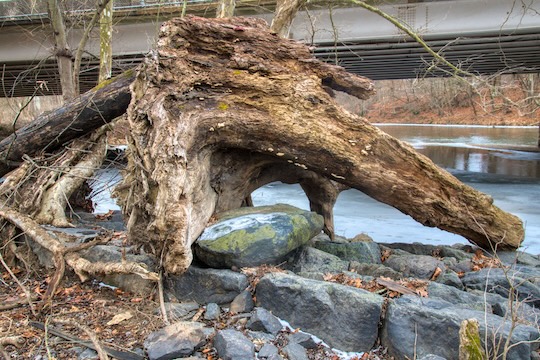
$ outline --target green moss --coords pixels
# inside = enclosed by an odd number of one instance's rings
[[[226,111],[229,107],[229,105],[225,103],[221,102],[218,104],[218,108],[223,111]]]
[[[479,331],[479,327],[478,322],[474,319],[469,320],[464,320],[461,325],[460,332],[460,359],[477,360],[483,360],[487,358],[483,350],[480,338]]]
[[[134,69],[130,69],[117,76],[110,79],[105,80],[99,83],[91,90],[96,91],[97,91],[110,84],[119,79],[124,78],[128,78],[134,76],[135,72],[135,70]]]
[[[295,249],[299,246],[303,245],[304,241],[301,240],[305,239],[309,239],[315,235],[310,234],[309,231],[310,229],[308,220],[304,216],[300,215],[291,215],[292,227],[292,237],[293,241],[289,241],[287,245],[287,250],[291,251]]]
[[[271,240],[275,238],[276,234],[271,225],[265,225],[260,227],[254,232],[248,232],[245,230],[241,230],[233,231],[226,235],[214,240],[209,241],[207,245],[209,249],[214,251],[234,253],[242,252],[249,248],[255,242],[266,239]],[[203,243],[207,241],[199,241]]]

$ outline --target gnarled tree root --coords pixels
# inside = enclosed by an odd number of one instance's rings
[[[33,219],[17,211],[4,206],[0,208],[0,216],[20,229],[37,243],[52,253],[54,257],[54,262],[56,270],[52,278],[43,300],[44,305],[48,303],[54,295],[59,284],[64,274],[65,268],[65,264],[72,268],[82,281],[88,280],[91,275],[104,274],[135,274],[145,279],[156,281],[160,280],[158,274],[147,269],[144,265],[132,262],[113,263],[95,262],[91,262],[81,257],[75,250],[80,250],[89,246],[84,246],[74,249],[65,246],[58,240],[54,238]]]

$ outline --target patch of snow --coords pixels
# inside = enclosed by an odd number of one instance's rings
[[[314,342],[323,346],[329,349],[338,356],[340,360],[349,360],[357,358],[361,358],[364,353],[362,352],[348,352],[342,351],[338,349],[332,348],[326,343],[321,339],[314,335],[294,328],[286,321],[278,318],[284,328],[292,332],[297,332],[304,333],[311,336]]]
[[[249,214],[216,223],[206,228],[198,240],[213,240],[226,235],[232,232],[250,227],[258,227],[267,224],[271,224],[276,218],[276,216],[287,216],[287,213],[278,212],[267,214]]]

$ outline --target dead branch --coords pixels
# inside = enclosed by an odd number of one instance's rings
[[[107,274],[135,274],[152,281],[158,281],[159,277],[156,273],[149,271],[144,265],[131,262],[115,263],[107,263],[99,262],[93,263],[83,258],[78,254],[70,251],[69,247],[64,246],[61,242],[55,239],[33,219],[5,206],[0,208],[0,216],[16,226],[44,248],[52,252],[54,259],[56,270],[55,274],[52,279],[46,292],[48,301],[54,295],[55,291],[64,273],[65,262],[72,268],[82,281],[86,281],[90,275]]]
[[[66,333],[50,325],[47,325],[41,322],[31,321],[30,325],[36,328],[47,332],[53,335],[67,340],[87,347],[97,351],[95,344],[91,341],[84,340]],[[137,354],[131,352],[121,351],[104,346],[99,344],[103,351],[109,355],[117,359],[122,360],[142,360],[145,358]]]

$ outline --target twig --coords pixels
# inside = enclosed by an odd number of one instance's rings
[[[26,300],[30,307],[31,311],[33,315],[37,315],[35,308],[32,301],[32,297],[29,290],[21,283],[17,277],[13,272],[10,267],[6,264],[0,251],[0,261],[6,270],[21,289],[25,295],[26,296]]]
[[[24,337],[20,336],[8,336],[4,337],[0,337],[0,346],[4,346],[11,345],[17,348],[21,348],[25,341]]]
[[[91,341],[84,340],[61,331],[58,329],[40,322],[31,321],[29,324],[34,327],[56,336],[92,349],[97,351],[93,342]],[[100,345],[103,350],[109,355],[117,359],[122,360],[144,360],[144,357],[132,352],[122,351],[110,348],[106,346]]]
[[[21,299],[14,301],[13,301],[0,305],[0,311],[5,311],[29,304],[29,302],[27,298],[23,299]],[[31,301],[35,301],[38,299],[35,295],[30,297]]]
[[[97,352],[100,360],[108,360],[109,358],[106,351],[104,349],[99,342],[99,341],[95,333],[85,326],[82,325],[72,321],[66,320],[55,320],[57,323],[76,327],[84,331],[90,339],[91,341],[94,346],[94,348]]]

